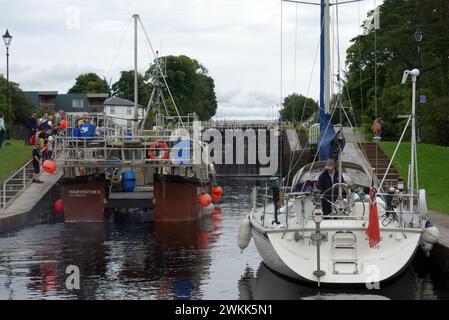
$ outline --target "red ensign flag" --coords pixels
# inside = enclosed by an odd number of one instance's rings
[[[367,230],[366,228],[366,233],[369,239],[369,244],[370,248],[371,248],[377,245],[380,241],[380,232],[378,214],[376,198],[376,190],[374,187],[370,187],[370,196],[369,201],[370,205],[369,220],[369,224]]]

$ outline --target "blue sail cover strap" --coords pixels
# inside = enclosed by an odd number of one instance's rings
[[[321,31],[320,46],[320,111],[319,115],[320,125],[320,136],[319,134],[318,144],[320,156],[320,160],[324,161],[332,157],[333,151],[333,142],[335,138],[336,134],[332,123],[331,122],[330,115],[326,114],[325,109],[325,91],[324,87],[326,74],[328,74],[325,64],[325,31],[324,29],[325,1],[321,0],[321,23],[320,27]]]

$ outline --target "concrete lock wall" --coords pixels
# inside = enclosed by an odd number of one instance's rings
[[[277,174],[281,173],[284,177],[288,172],[292,163],[297,163],[296,170],[310,162],[310,152],[306,150],[301,159],[297,161],[302,153],[307,144],[307,138],[304,132],[299,132],[295,129],[283,129],[280,133],[277,139],[278,146],[275,157],[277,160]],[[264,167],[260,164],[258,158],[255,164],[248,163],[248,153],[252,148],[249,147],[247,138],[243,139],[244,163],[238,165],[236,155],[237,151],[236,138],[229,142],[222,138],[222,160],[226,159],[226,150],[232,150],[233,154],[233,162],[229,164],[224,163],[220,164],[215,164],[217,175],[222,177],[239,176],[260,176],[260,169]],[[265,132],[266,149],[267,156],[272,156],[269,154],[270,146],[270,132],[268,128]],[[255,144],[255,149],[257,153],[259,149],[259,131],[254,129],[256,136]],[[225,138],[225,128],[219,131]],[[244,132],[245,128],[240,129]]]
[[[53,205],[56,200],[60,198],[60,189],[58,184],[54,184],[48,192],[44,193],[39,201],[29,210],[14,213],[10,214],[0,214],[0,232],[10,231],[28,226],[47,222],[51,219],[55,217]]]

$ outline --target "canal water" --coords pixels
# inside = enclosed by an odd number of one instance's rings
[[[256,180],[230,179],[219,182],[224,187],[225,193],[220,203],[222,213],[196,223],[158,224],[121,224],[115,223],[101,224],[75,224],[53,223],[38,225],[0,235],[0,299],[232,299],[449,299],[449,276],[432,271],[419,259],[398,279],[378,290],[318,288],[287,280],[273,273],[262,264],[253,242],[242,254],[236,242],[239,224],[248,211],[251,187],[261,182]],[[66,286],[66,268],[72,265],[77,266],[80,272],[80,290],[69,290]]]

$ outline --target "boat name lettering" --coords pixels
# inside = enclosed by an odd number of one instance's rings
[[[101,194],[101,190],[89,189],[79,189],[75,190],[69,190],[69,196],[74,197],[85,197],[88,195],[97,195]]]

